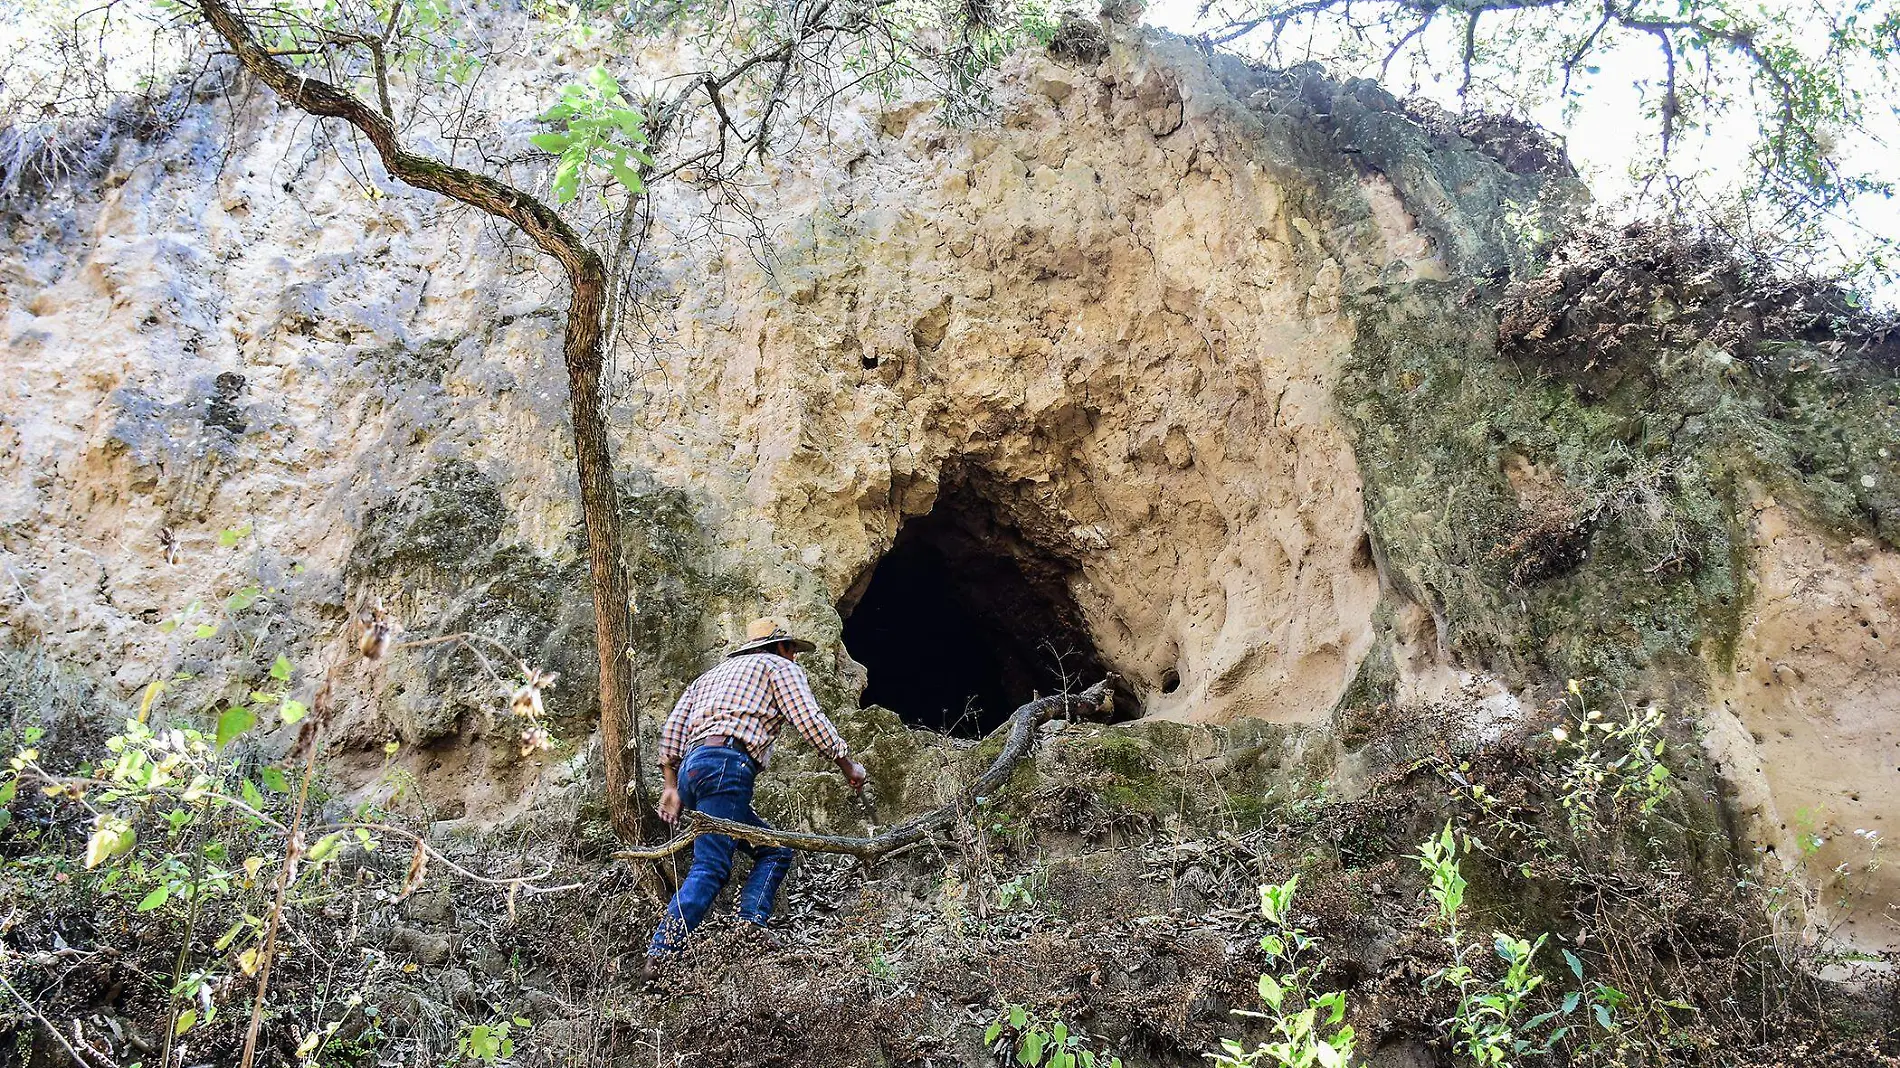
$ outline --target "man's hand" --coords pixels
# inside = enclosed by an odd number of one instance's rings
[[[670,786],[663,789],[658,804],[658,813],[663,820],[669,824],[675,823],[681,812],[681,799],[676,788]]]
[[[864,766],[848,757],[839,757],[837,761],[837,766],[846,778],[849,785],[854,792],[861,791],[868,780],[868,774]]]

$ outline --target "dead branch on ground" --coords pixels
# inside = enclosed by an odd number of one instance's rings
[[[683,831],[655,849],[616,851],[615,858],[627,861],[658,861],[686,849],[700,834],[719,833],[760,846],[783,846],[806,851],[845,854],[867,861],[878,860],[899,850],[922,842],[960,817],[979,799],[990,795],[1008,781],[1018,763],[1034,749],[1037,727],[1051,718],[1084,716],[1103,717],[1112,710],[1116,677],[1111,675],[1078,694],[1060,694],[1033,700],[1019,707],[1008,722],[1008,735],[996,760],[952,801],[926,814],[914,817],[871,837],[846,837],[757,827],[696,813],[686,813]]]

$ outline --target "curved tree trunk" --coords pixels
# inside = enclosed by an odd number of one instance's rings
[[[600,396],[603,329],[602,317],[607,278],[602,260],[558,214],[538,199],[499,180],[408,152],[389,117],[343,89],[292,70],[257,42],[247,24],[227,0],[197,0],[203,16],[247,70],[293,106],[314,116],[345,120],[362,132],[374,147],[388,172],[406,185],[444,195],[514,225],[563,266],[571,292],[564,347],[584,527],[586,531],[599,660],[600,725],[610,821],[621,839],[640,842],[648,805],[641,781],[630,661],[631,607],[625,573],[621,565],[618,504]]]
[[[590,580],[596,617],[596,642],[599,661],[600,730],[609,817],[618,836],[625,840],[641,842],[647,803],[639,757],[631,662],[630,595],[622,562],[618,502],[600,397],[601,350],[606,279],[602,270],[591,277],[569,279],[572,291],[564,347],[583,521],[587,535]]]

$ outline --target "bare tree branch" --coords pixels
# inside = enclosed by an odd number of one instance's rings
[[[246,69],[290,104],[316,117],[342,119],[366,136],[390,175],[411,186],[439,194],[512,224],[563,266],[571,290],[563,345],[596,623],[601,732],[610,818],[620,836],[638,842],[647,802],[637,750],[638,723],[632,688],[630,601],[626,576],[620,562],[620,520],[601,398],[603,315],[607,278],[602,260],[570,225],[542,201],[498,179],[412,153],[402,144],[388,108],[380,112],[335,85],[294,71],[262,48],[229,0],[199,0],[201,13]]]
[[[1472,79],[1472,70],[1476,52],[1476,32],[1482,9],[1470,11],[1465,29],[1462,59],[1463,75],[1459,90],[1459,95],[1462,99],[1468,93]]]

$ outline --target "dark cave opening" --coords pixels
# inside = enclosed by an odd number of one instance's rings
[[[930,514],[907,522],[844,619],[843,642],[852,657],[867,668],[870,679],[862,701],[894,710],[909,725],[967,737],[985,736],[1031,698],[1097,682],[1104,670],[1068,585],[1075,564],[1035,547],[1000,519],[987,501],[967,489],[947,490]]]

